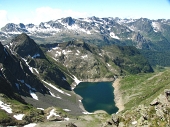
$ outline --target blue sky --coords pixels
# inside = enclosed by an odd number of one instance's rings
[[[170,0],[0,0],[0,27],[4,26],[7,23],[11,22],[15,23],[19,23],[21,22],[26,24],[29,23],[39,24],[41,22],[58,19],[59,18],[66,17],[70,16],[75,18],[95,16],[98,17],[110,17],[131,18],[139,18],[144,17],[142,18],[159,19],[163,18],[166,19],[170,19]]]

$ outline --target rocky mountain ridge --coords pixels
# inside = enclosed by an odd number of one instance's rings
[[[122,46],[134,46],[139,49],[141,53],[145,56],[152,66],[157,66],[155,65],[164,66],[170,66],[170,58],[168,57],[170,53],[169,49],[170,47],[170,35],[169,37],[170,29],[170,19],[161,19],[153,20],[145,18],[135,19],[124,19],[108,17],[109,18],[99,18],[94,16],[92,17],[74,19],[76,18],[69,17],[53,20],[46,22],[42,22],[38,25],[32,24],[25,24],[21,23],[19,24],[9,23],[5,26],[1,28],[0,33],[0,39],[3,44],[7,44],[15,37],[23,32],[27,34],[39,44],[46,44],[61,43],[79,39],[84,41],[90,44],[94,44],[98,46],[109,45],[114,44]]]
[[[16,34],[26,33],[33,38],[36,42],[41,43],[47,43],[62,42],[69,41],[73,39],[82,39],[99,45],[112,44],[112,43],[122,45],[131,45],[135,46],[140,49],[145,49],[160,50],[165,48],[167,49],[170,45],[169,43],[170,39],[168,35],[170,27],[170,20],[160,19],[156,20],[152,20],[144,18],[136,19],[131,19],[109,18],[100,18],[93,16],[95,17],[83,18],[75,19],[71,17],[64,18],[53,21],[46,22],[42,22],[38,25],[30,24],[26,24],[26,25],[22,23],[18,24],[10,23],[5,26],[1,28],[0,37],[2,42],[8,42],[9,38],[18,35]],[[167,44],[162,48],[160,43]]]
[[[12,119],[11,121],[18,123],[14,116],[18,114],[23,116],[24,121],[19,120],[20,124],[24,124],[33,121],[41,122],[45,120],[44,115],[45,114],[42,110],[41,113],[37,108],[44,109],[53,106],[63,108],[59,110],[61,111],[65,110],[74,116],[79,115],[86,113],[81,106],[81,98],[74,94],[72,90],[81,80],[107,78],[114,80],[115,76],[132,73],[131,70],[137,70],[133,73],[149,72],[153,71],[146,59],[140,54],[136,48],[128,46],[123,47],[119,46],[115,46],[103,47],[102,46],[100,50],[97,46],[86,43],[82,40],[75,40],[63,43],[58,43],[43,45],[39,45],[25,33],[22,33],[14,38],[8,45],[4,45],[0,44],[0,79],[1,85],[0,108],[0,113],[5,114],[1,117],[0,115],[0,121],[4,126],[7,123],[1,119],[5,116],[10,119]],[[9,114],[3,110],[1,110],[5,107],[11,110]],[[64,120],[64,117],[58,118],[58,117],[54,119]],[[137,58],[139,58],[143,61],[138,62]],[[41,115],[37,118],[32,116]],[[136,64],[132,62],[137,61]],[[12,123],[8,124],[12,126]],[[19,109],[16,107],[20,107]]]

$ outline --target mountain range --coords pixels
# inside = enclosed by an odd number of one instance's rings
[[[19,34],[24,33],[28,34],[32,38],[39,44],[59,43],[66,42],[73,40],[80,39],[88,43],[98,45],[98,46],[114,44],[122,46],[134,46],[138,49],[140,49],[140,51],[147,59],[153,66],[159,65],[162,66],[170,66],[170,61],[165,61],[169,55],[170,41],[170,35],[169,37],[170,29],[170,20],[161,19],[155,20],[151,20],[146,18],[134,19],[130,19],[110,18],[112,17],[106,18],[99,18],[94,16],[87,18],[81,18],[75,19],[71,17],[64,18],[46,22],[42,22],[38,25],[32,24],[25,24],[21,23],[19,24],[9,23],[1,28],[0,35],[1,43],[5,44],[9,43],[12,38]],[[167,53],[168,55],[163,55]],[[153,58],[157,57],[157,59]]]

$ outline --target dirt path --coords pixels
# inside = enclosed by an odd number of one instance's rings
[[[147,80],[151,80],[156,77],[161,75],[162,73],[163,75],[163,72],[159,72],[159,73],[147,79]]]
[[[113,83],[114,91],[114,100],[115,102],[117,107],[119,108],[118,112],[119,112],[123,110],[124,110],[124,106],[122,98],[122,95],[119,89],[120,87],[120,82],[119,84],[120,80],[120,79],[117,78]]]

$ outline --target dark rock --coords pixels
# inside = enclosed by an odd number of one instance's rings
[[[73,123],[69,123],[65,126],[68,127],[78,127]]]
[[[160,102],[156,99],[154,100],[149,104],[152,106],[158,105]]]
[[[167,90],[164,90],[165,95],[168,101],[170,102],[170,89],[165,89]]]
[[[46,27],[45,27],[43,22],[42,21],[39,25],[39,28],[44,29],[46,29]]]
[[[25,25],[22,23],[19,24],[20,28],[25,29]]]
[[[115,114],[112,114],[112,120],[116,126],[118,126],[120,121],[119,120],[119,116]]]
[[[62,18],[62,22],[68,24],[70,26],[74,24],[76,22],[71,18],[73,17],[68,17],[63,19]]]

